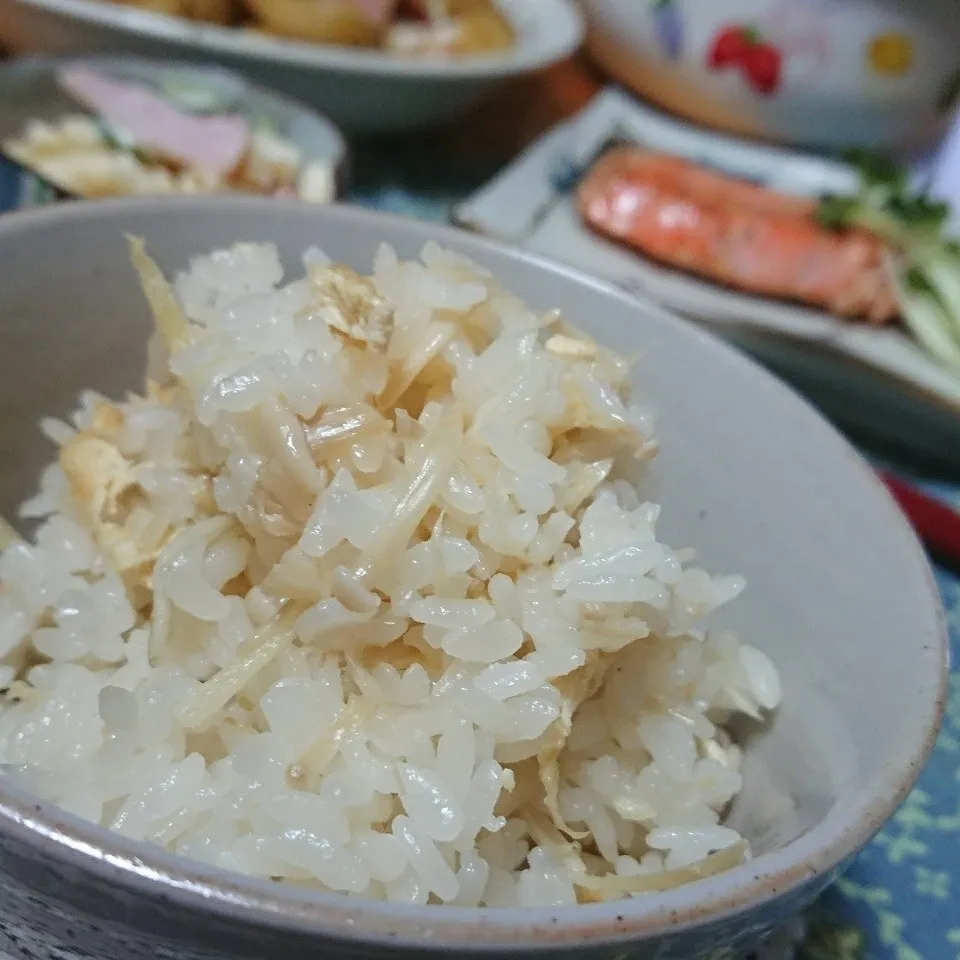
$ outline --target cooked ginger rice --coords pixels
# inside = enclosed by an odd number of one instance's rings
[[[118,403],[87,391],[70,423],[49,419],[41,425],[60,451],[23,515],[41,520],[34,544],[11,538],[0,558],[0,759],[9,778],[69,811],[125,835],[232,871],[380,900],[496,907],[575,904],[665,889],[724,869],[748,857],[747,844],[721,817],[741,786],[740,751],[723,726],[737,712],[758,716],[780,700],[778,675],[766,655],[726,633],[705,633],[704,620],[745,586],[738,576],[711,576],[655,536],[660,507],[641,500],[618,471],[643,466],[657,453],[650,410],[629,401],[630,363],[576,331],[559,312],[537,313],[464,258],[428,243],[417,262],[403,262],[383,246],[369,278],[307,250],[304,277],[286,282],[275,248],[245,243],[198,259],[170,285],[134,239],[131,253],[157,322],[145,392]]]

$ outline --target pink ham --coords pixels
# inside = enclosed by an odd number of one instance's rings
[[[391,20],[398,5],[399,0],[353,0],[354,4],[372,24],[379,27],[387,24]]]
[[[112,126],[122,130],[132,137],[137,146],[183,166],[200,170],[222,177],[234,170],[248,149],[251,133],[246,120],[237,116],[194,116],[182,113],[161,97],[143,88],[118,83],[85,68],[60,70],[58,78],[60,85],[77,100]]]

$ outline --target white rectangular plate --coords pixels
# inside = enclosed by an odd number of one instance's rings
[[[857,175],[846,165],[792,151],[740,141],[694,128],[645,107],[619,90],[610,87],[597,95],[579,115],[544,135],[499,176],[454,211],[458,224],[581,268],[701,323],[743,346],[795,382],[840,423],[926,458],[943,460],[945,452],[960,450],[960,378],[935,363],[901,330],[842,321],[826,313],[734,291],[664,267],[602,239],[583,225],[571,200],[576,180],[609,141],[624,140],[700,162],[779,191],[809,196],[852,191]]]

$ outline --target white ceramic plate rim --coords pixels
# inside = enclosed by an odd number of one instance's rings
[[[929,564],[908,522],[862,458],[801,397],[792,394],[798,411],[839,458],[847,459],[863,473],[863,483],[879,497],[878,510],[899,550],[910,559],[917,593],[917,626],[929,641],[917,669],[931,695],[910,721],[909,749],[890,758],[883,771],[808,832],[785,846],[717,876],[661,894],[558,910],[547,908],[485,910],[451,907],[412,907],[295,890],[188,861],[155,847],[131,841],[68,814],[0,780],[0,831],[17,836],[51,861],[66,860],[109,881],[240,920],[370,944],[420,946],[426,949],[504,949],[516,954],[548,948],[623,942],[676,932],[760,906],[808,883],[823,882],[879,830],[907,795],[933,747],[943,714],[948,678],[948,640],[938,591]],[[760,392],[793,392],[754,362],[716,338],[649,304],[643,306],[619,289],[576,270],[519,249],[438,226],[351,207],[317,207],[315,214],[340,221],[345,229],[357,224],[394,223],[425,242],[429,238],[463,250],[468,256],[478,251],[520,261],[550,275],[567,277],[634,310],[646,309],[683,328],[677,333],[754,379]],[[210,198],[168,198],[76,203],[11,214],[0,219],[0,236],[66,219],[81,220],[133,210],[145,215],[171,205],[205,207]],[[231,197],[230,204],[249,207],[252,214],[269,202],[303,215],[302,203]]]
[[[520,32],[519,42],[505,54],[440,61],[403,59],[383,53],[279,39],[231,27],[203,24],[101,0],[15,0],[17,4],[73,20],[146,38],[175,43],[200,51],[219,53],[253,61],[269,61],[285,65],[394,78],[459,80],[520,75],[545,67],[571,54],[581,43],[584,31],[583,18],[573,0],[497,0]]]

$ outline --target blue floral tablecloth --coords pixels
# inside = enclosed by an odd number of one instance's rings
[[[955,666],[945,722],[928,765],[908,800],[840,881],[824,895],[797,930],[797,960],[960,960],[960,577],[938,567],[935,572],[946,609]],[[417,145],[395,144],[357,150],[354,186],[348,199],[359,205],[434,221],[447,221],[452,207],[492,171],[459,171],[459,175],[431,177],[431,164],[435,162],[435,145],[427,141]],[[0,212],[51,200],[49,192],[0,158]],[[960,510],[960,484],[930,482],[920,484],[928,491]],[[792,952],[782,943],[768,953],[770,960],[780,960]],[[909,472],[910,464],[899,464],[901,471]]]
[[[960,669],[960,577],[939,568],[934,568],[949,626],[953,667],[944,724],[928,764],[906,802],[833,889],[826,894],[810,918],[811,927],[819,927],[837,949],[817,952],[817,944],[809,941],[802,956],[807,960],[851,960],[862,957],[872,960],[960,960]],[[924,488],[960,510],[960,485],[926,483]]]

